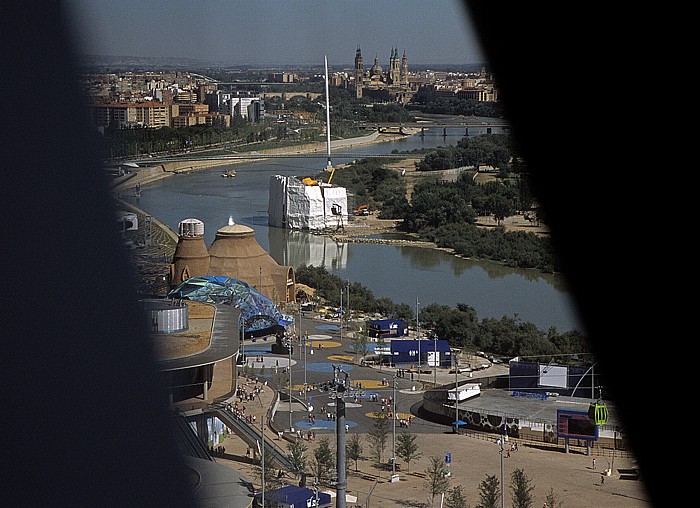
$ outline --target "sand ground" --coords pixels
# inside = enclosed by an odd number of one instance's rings
[[[500,478],[501,457],[493,434],[457,435],[438,426],[435,433],[416,434],[421,457],[399,473],[399,482],[391,482],[391,470],[378,468],[367,458],[359,460],[357,473],[352,463],[347,478],[347,494],[357,498],[357,502],[348,502],[347,506],[426,507],[431,505],[425,472],[432,456],[444,458],[447,451],[451,454],[451,487],[461,485],[468,505],[474,508],[480,501],[478,487],[488,474]],[[533,507],[542,507],[551,491],[559,501],[556,508],[599,507],[646,508],[651,506],[641,480],[626,479],[625,471],[636,466],[630,456],[616,457],[593,454],[589,456],[579,449],[566,454],[563,449],[541,449],[523,440],[510,439],[509,444],[518,441],[518,450],[503,458],[506,507],[511,505],[510,475],[516,469],[522,469],[533,484]],[[233,434],[223,441],[226,452],[225,457],[216,457],[216,461],[240,472],[255,482],[256,478],[254,467],[246,457],[247,445]],[[247,404],[248,413],[257,415],[258,422],[276,396],[271,387],[264,387],[261,399]],[[267,435],[281,448],[286,449],[286,441],[267,428]],[[314,449],[321,437],[317,435],[316,441],[305,441],[309,449],[307,456],[311,457]],[[369,455],[366,434],[360,434],[365,456]],[[613,472],[601,484],[602,470],[609,467]],[[392,441],[390,434],[384,456],[390,457]],[[295,484],[294,478],[283,478],[285,484]],[[330,438],[331,448],[335,447],[333,434],[326,434]],[[439,506],[440,498],[435,498],[435,506]]]

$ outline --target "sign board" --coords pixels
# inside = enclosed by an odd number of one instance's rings
[[[598,440],[598,427],[590,419],[587,411],[561,410],[557,410],[557,438],[569,438],[589,440]]]

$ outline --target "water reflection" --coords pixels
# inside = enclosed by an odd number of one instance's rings
[[[186,218],[197,218],[205,222],[205,242],[210,245],[218,229],[226,224],[230,215],[236,222],[254,228],[257,242],[280,264],[297,267],[303,264],[321,266],[344,279],[363,284],[377,296],[413,306],[418,296],[422,307],[433,302],[453,307],[458,303],[464,303],[476,309],[480,318],[510,316],[517,316],[543,329],[553,326],[562,331],[578,328],[577,321],[563,277],[530,270],[514,269],[495,263],[459,258],[445,251],[417,247],[359,243],[337,244],[328,238],[307,233],[267,227],[269,177],[275,174],[294,175],[312,175],[322,168],[323,161],[314,159],[275,159],[214,168],[174,176],[142,186],[141,198],[124,194],[124,199],[147,211],[176,231],[179,222]],[[417,148],[453,145],[463,138],[464,129],[449,129],[447,138],[440,135],[412,136],[391,142],[353,148],[352,154],[385,154],[394,150],[412,150]],[[234,168],[237,178],[221,178],[221,172]],[[333,160],[336,165],[349,160]]]
[[[330,271],[343,270],[347,269],[348,255],[348,245],[343,243],[336,243],[330,238],[298,231],[293,231],[280,228],[268,227],[268,237],[270,253],[275,260],[282,265],[298,267],[304,265],[323,266]]]

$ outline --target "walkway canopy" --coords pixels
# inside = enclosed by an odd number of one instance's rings
[[[241,310],[241,317],[244,321],[245,333],[257,336],[272,334],[278,331],[279,327],[284,327],[290,324],[276,306],[266,297],[251,287],[247,283],[240,280],[222,276],[201,276],[187,279],[167,294],[168,298],[179,298],[208,303],[230,305]]]

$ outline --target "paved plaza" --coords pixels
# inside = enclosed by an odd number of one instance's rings
[[[637,466],[629,451],[613,456],[611,450],[594,449],[590,456],[580,447],[565,454],[563,447],[545,447],[540,443],[510,439],[506,448],[517,442],[518,450],[504,451],[502,460],[495,435],[482,433],[454,434],[450,427],[422,418],[419,411],[425,382],[454,383],[454,375],[446,372],[423,373],[420,380],[403,377],[396,378],[396,387],[392,386],[395,369],[355,365],[349,336],[327,321],[304,318],[301,329],[309,334],[307,350],[296,345],[291,357],[291,377],[294,399],[291,405],[285,399],[278,404],[272,420],[266,423],[266,436],[282,449],[300,431],[309,450],[307,463],[321,438],[327,437],[335,449],[335,421],[327,413],[334,413],[334,399],[321,389],[323,383],[333,380],[335,366],[340,366],[355,386],[362,385],[353,398],[346,398],[346,416],[349,436],[355,433],[361,435],[365,457],[369,455],[367,435],[377,414],[382,410],[382,399],[395,396],[399,417],[410,421],[410,427],[396,425],[396,434],[408,430],[416,434],[421,457],[407,465],[402,463],[398,481],[391,482],[391,468],[380,468],[367,458],[349,466],[347,494],[356,500],[347,506],[431,506],[426,484],[425,471],[432,456],[441,458],[450,453],[451,486],[462,486],[468,505],[474,507],[480,502],[478,486],[489,474],[500,478],[503,459],[506,506],[510,506],[510,474],[519,467],[532,481],[534,506],[542,507],[548,494],[553,493],[563,507],[650,507],[643,482],[626,473]],[[263,387],[258,399],[246,403],[246,414],[255,415],[258,424],[276,399],[274,380],[289,380],[290,355],[273,355],[269,351],[272,340],[246,341],[244,347],[248,364],[248,378],[239,378],[239,383]],[[235,435],[229,435],[223,443],[226,452],[215,460],[241,473],[255,483],[255,473],[247,445]],[[508,372],[506,366],[494,365],[483,371],[483,375]],[[391,427],[384,455],[386,462],[392,455],[393,433]],[[224,368],[214,372],[215,379],[231,379],[231,372]],[[230,387],[218,394],[212,389],[213,396],[219,400],[238,400],[225,393]],[[204,405],[203,401],[192,400],[192,407]],[[292,485],[296,479],[286,477],[281,480]],[[497,403],[503,404],[503,394],[496,394]],[[602,475],[603,469],[611,469],[610,477]],[[460,374],[460,381],[466,380],[469,374]],[[312,389],[304,393],[304,381]],[[475,372],[471,382],[479,382]]]

